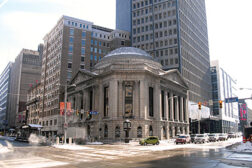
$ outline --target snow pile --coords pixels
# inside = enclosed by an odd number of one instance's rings
[[[101,142],[88,142],[85,144],[90,145],[103,145],[103,143]]]
[[[0,153],[5,153],[14,151],[13,150],[13,146],[7,141],[4,142],[8,145],[6,146],[2,146],[4,145],[0,144]]]
[[[238,146],[236,147],[235,151],[240,152],[252,152],[252,143],[250,142],[245,142],[247,143],[242,143]]]
[[[46,137],[42,136],[38,136],[34,134],[31,134],[28,140],[30,144],[34,145],[45,144],[46,142]]]
[[[88,149],[92,149],[94,148],[79,146],[81,145],[72,144],[74,145],[64,144],[62,145],[53,145],[53,147],[62,149],[75,150],[83,150]]]

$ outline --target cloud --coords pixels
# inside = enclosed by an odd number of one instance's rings
[[[2,0],[4,1],[0,3],[0,8],[4,6],[9,0]]]

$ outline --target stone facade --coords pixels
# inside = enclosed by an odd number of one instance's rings
[[[129,133],[129,138],[133,139],[146,137],[152,135],[157,136],[161,139],[167,139],[181,133],[185,134],[189,134],[189,123],[187,107],[188,87],[178,71],[176,70],[163,71],[160,63],[154,61],[151,56],[142,50],[134,48],[125,47],[114,50],[103,58],[95,67],[93,71],[81,70],[75,75],[70,84],[77,85],[68,89],[68,100],[72,105],[73,112],[71,116],[67,117],[69,125],[68,132],[68,137],[72,136],[75,138],[87,138],[103,140],[120,140],[125,138],[123,123],[126,119],[130,120],[132,127]],[[73,134],[74,129],[82,130],[82,134],[77,133]],[[95,114],[90,116],[90,112]]]

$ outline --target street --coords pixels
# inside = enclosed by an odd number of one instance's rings
[[[66,146],[63,145],[59,146],[32,146],[26,143],[14,142],[0,138],[0,143],[5,147],[10,143],[8,147],[9,151],[0,153],[0,167],[7,168],[40,168],[44,167],[65,168],[77,168],[90,167],[94,168],[107,167],[112,168],[123,167],[121,168],[132,167],[163,168],[163,167],[192,168],[198,168],[202,167],[207,168],[216,167],[214,168],[252,167],[252,154],[238,153],[232,150],[231,148],[226,149],[224,148],[241,141],[241,138],[229,139],[228,141],[203,144],[198,144],[176,145],[172,143],[162,142],[158,146],[156,145],[140,146],[136,141],[129,144],[102,145]]]

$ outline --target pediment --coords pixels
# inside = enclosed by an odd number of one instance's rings
[[[93,72],[86,71],[80,70],[79,70],[74,77],[74,79],[73,77],[70,83],[72,84],[76,84],[90,79],[95,75],[91,73]]]
[[[169,80],[186,88],[188,88],[188,85],[187,84],[178,70],[174,69],[175,70],[169,70],[162,74],[161,76],[168,80]]]

